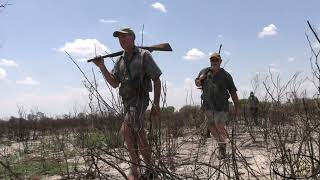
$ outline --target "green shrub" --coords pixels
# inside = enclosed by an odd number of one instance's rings
[[[80,143],[86,147],[90,147],[97,146],[101,147],[102,146],[106,146],[111,148],[115,148],[119,147],[123,144],[122,140],[120,136],[117,132],[109,131],[104,131],[94,130],[82,136],[78,137],[78,143],[81,142],[83,143]]]

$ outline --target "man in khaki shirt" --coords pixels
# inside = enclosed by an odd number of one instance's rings
[[[161,71],[153,59],[149,51],[139,48],[135,46],[135,33],[129,28],[123,28],[113,33],[113,36],[118,38],[120,44],[124,51],[124,52],[117,61],[111,73],[105,66],[102,58],[97,58],[94,62],[100,69],[108,83],[113,87],[116,88],[120,85],[119,92],[124,106],[125,118],[122,124],[121,131],[126,143],[132,163],[129,179],[133,180],[137,180],[140,175],[137,165],[139,162],[139,157],[138,150],[139,150],[146,164],[149,168],[153,168],[153,163],[151,157],[151,148],[147,141],[146,134],[144,127],[145,113],[149,103],[149,94],[152,90],[151,79],[153,82],[154,88],[154,98],[151,110],[151,114],[155,120],[160,118],[160,112],[159,103],[161,91],[161,82],[159,78],[162,73]],[[153,178],[153,172],[148,169],[146,174],[147,178]]]

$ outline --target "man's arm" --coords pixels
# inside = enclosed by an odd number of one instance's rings
[[[238,116],[240,115],[240,105],[237,93],[235,92],[231,92],[231,97],[233,101],[235,108],[235,115]]]
[[[162,73],[160,69],[156,63],[155,62],[150,52],[148,51],[147,50],[144,54],[144,62],[145,72],[148,77],[153,80],[154,94],[154,98],[151,110],[151,114],[155,119],[159,119],[160,117],[160,108],[159,104],[160,102],[161,88],[161,84],[160,77]]]
[[[101,67],[99,67],[102,73],[107,81],[113,88],[117,88],[119,85],[119,83],[116,79],[113,74],[109,72],[105,66]]]
[[[195,80],[195,84],[197,87],[201,87],[202,85],[203,80],[206,79],[206,75],[202,74],[202,76],[201,74],[199,78],[198,76]]]
[[[103,75],[109,84],[114,88],[115,88],[119,86],[119,82],[118,82],[113,74],[108,71],[105,65],[102,57],[97,57],[99,58],[95,58],[97,59],[93,61],[96,65],[97,66],[99,67]]]
[[[154,84],[154,98],[151,110],[151,114],[154,118],[158,120],[160,117],[160,108],[159,104],[160,102],[161,86],[161,82],[159,78],[159,77],[152,79]]]
[[[195,84],[197,87],[201,87],[203,83],[203,82],[207,77],[208,72],[212,69],[210,68],[205,68],[201,70],[198,75],[196,79],[195,80]]]
[[[154,87],[154,99],[153,103],[158,106],[159,106],[161,91],[161,82],[159,77],[155,78],[157,79],[153,79]]]

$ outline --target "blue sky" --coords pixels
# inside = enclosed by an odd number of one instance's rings
[[[209,65],[208,57],[210,53],[218,50],[219,44],[223,43],[222,54],[224,62],[228,62],[225,67],[233,76],[240,97],[246,97],[252,89],[251,80],[257,73],[264,74],[270,69],[275,73],[279,73],[284,81],[297,72],[302,72],[301,76],[310,78],[310,66],[309,62],[310,52],[306,38],[305,33],[311,34],[305,21],[309,20],[319,31],[320,25],[319,11],[320,1],[316,0],[303,1],[293,0],[270,0],[266,1],[248,0],[244,1],[228,0],[222,1],[204,0],[200,1],[190,0],[164,0],[160,1],[146,0],[89,1],[81,0],[60,0],[50,1],[30,0],[26,1],[10,0],[11,5],[0,12],[0,117],[17,116],[18,107],[22,107],[28,112],[32,110],[39,110],[50,116],[77,111],[85,110],[88,98],[87,91],[82,83],[83,77],[64,52],[65,49],[76,59],[88,76],[92,78],[92,68],[98,74],[97,68],[91,63],[87,63],[82,60],[94,56],[94,43],[96,46],[98,54],[104,51],[119,51],[120,47],[117,39],[112,37],[112,32],[122,27],[131,27],[137,34],[136,44],[141,44],[141,30],[144,23],[144,45],[148,45],[169,42],[173,48],[174,52],[154,52],[153,55],[163,72],[162,79],[167,82],[168,94],[167,101],[169,105],[173,105],[178,108],[186,104],[186,98],[192,92],[194,103],[199,104],[200,91],[193,86],[193,80],[201,69]],[[106,87],[99,73],[100,90],[107,96]],[[313,88],[312,83],[307,83],[303,86],[312,96]],[[108,69],[112,69],[113,63],[108,59],[107,65]]]

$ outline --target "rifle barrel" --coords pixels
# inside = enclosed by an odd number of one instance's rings
[[[151,46],[138,46],[139,48],[144,49],[145,49],[151,52],[154,51],[172,51],[172,49],[169,43],[162,43],[164,44],[160,44]],[[124,53],[122,52],[124,51],[119,51],[114,53],[113,53],[102,56],[102,58],[114,57],[119,56]],[[87,60],[87,62],[91,62],[95,60],[97,58],[94,58]]]
[[[123,53],[123,51],[120,51],[113,53],[102,56],[102,58],[114,57],[119,56]],[[87,60],[87,62],[91,62],[95,60],[97,58],[94,58]]]

